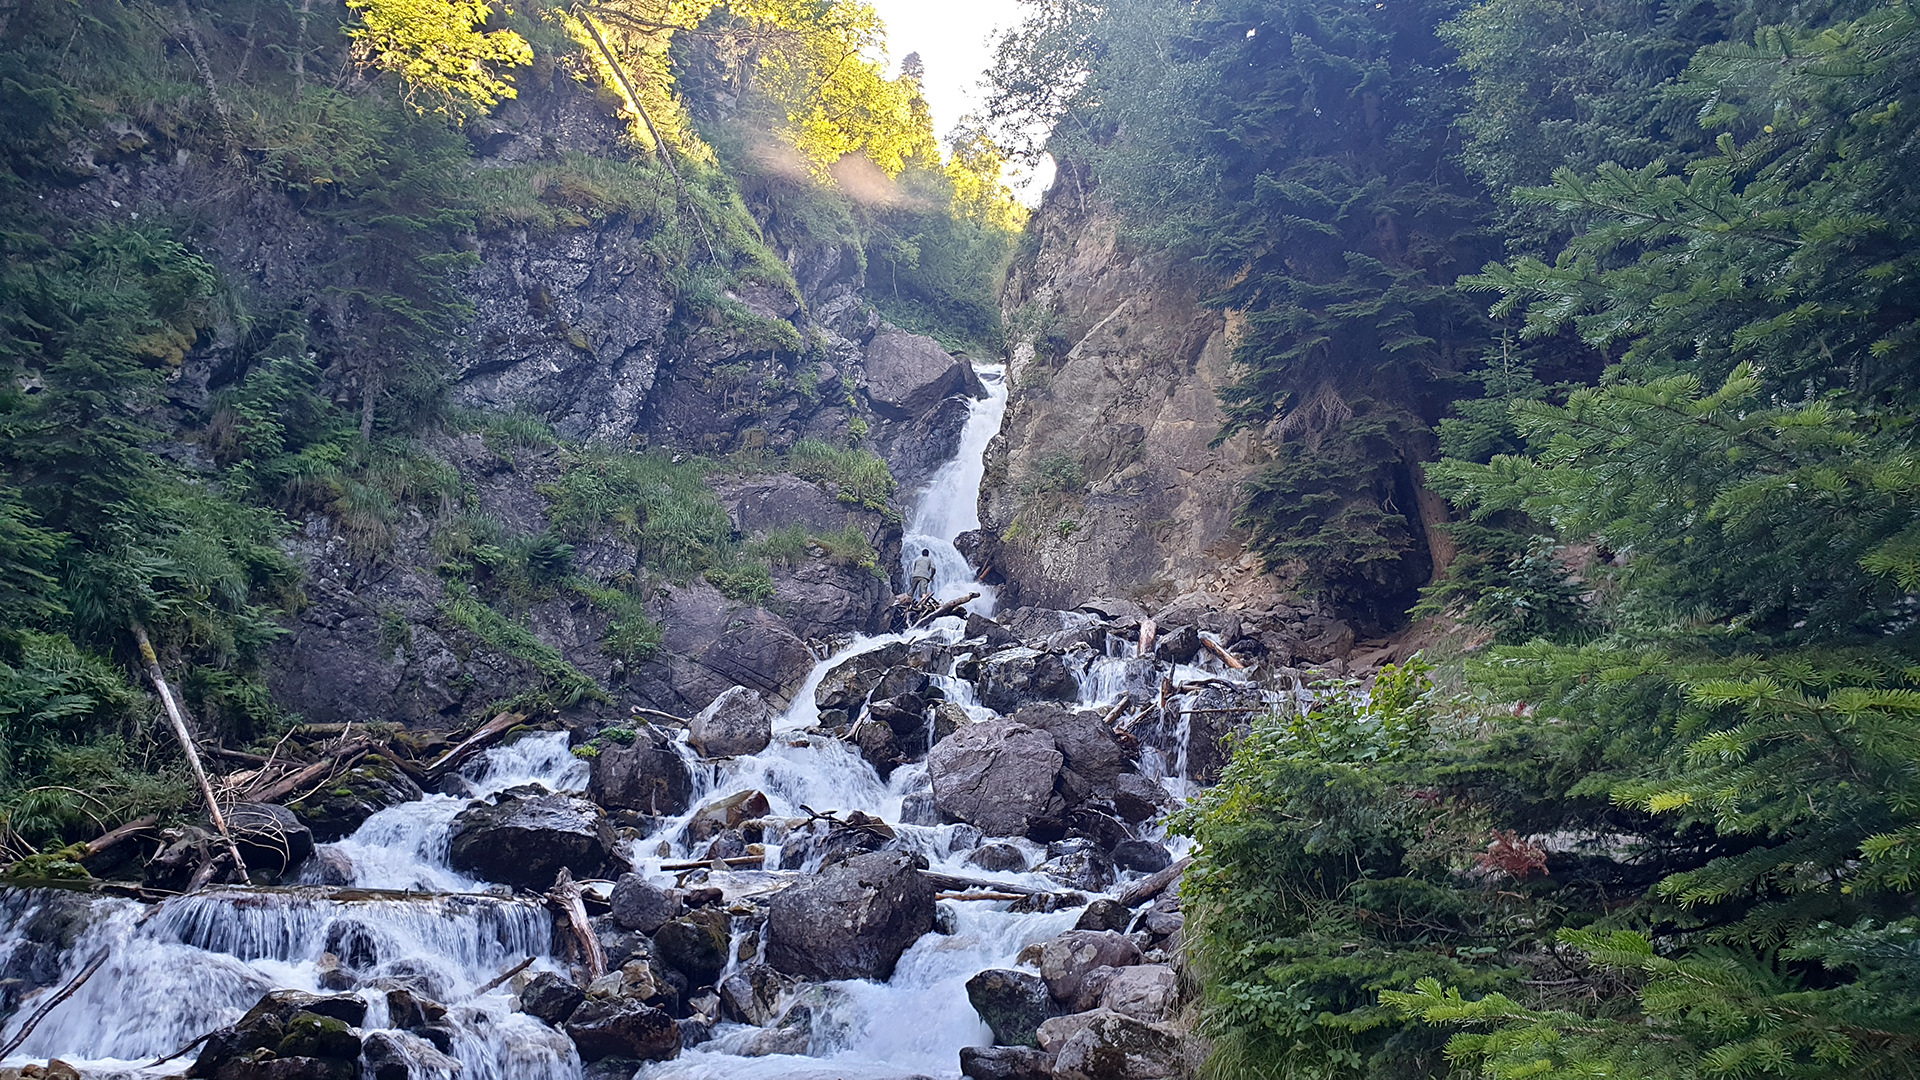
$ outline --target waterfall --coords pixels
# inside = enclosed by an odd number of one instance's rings
[[[1009,390],[1002,365],[976,365],[975,370],[988,394],[972,403],[955,456],[939,469],[918,495],[905,529],[902,544],[903,571],[908,569],[922,550],[928,551],[936,564],[935,595],[944,602],[975,590],[982,596],[967,605],[967,611],[989,616],[995,611],[996,590],[977,581],[976,573],[952,543],[962,533],[979,528],[978,503],[988,445],[998,432],[1005,414]]]

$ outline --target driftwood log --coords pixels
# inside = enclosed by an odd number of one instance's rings
[[[1131,884],[1115,895],[1115,899],[1124,906],[1131,908],[1156,897],[1179,879],[1194,860],[1190,857],[1186,857],[1155,873]]]
[[[186,757],[208,808],[211,821],[226,844],[242,882],[250,881],[244,861],[224,817],[185,720],[184,714],[171,691],[145,628],[135,621],[131,628],[149,676],[161,698],[172,729]]]
[[[956,613],[968,603],[979,598],[982,594],[976,591],[946,602],[928,614],[910,623],[910,629],[916,629],[925,626],[938,619]]]
[[[1246,664],[1233,655],[1225,648],[1206,634],[1201,634],[1199,638],[1202,647],[1218,658],[1231,669],[1238,670],[1245,670]]]
[[[524,714],[503,712],[487,722],[464,740],[427,766],[425,772],[430,776],[440,775],[457,765],[503,735],[509,730],[526,719]]]
[[[606,960],[597,936],[589,922],[581,892],[569,869],[562,866],[548,895],[549,900],[566,917],[575,939],[581,948],[589,985],[606,973]]]
[[[344,745],[322,760],[311,763],[275,781],[247,790],[243,797],[246,802],[277,802],[302,789],[321,782],[336,769],[349,767],[372,749],[368,739],[357,739]]]

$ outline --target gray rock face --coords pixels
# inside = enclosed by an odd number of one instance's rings
[[[226,820],[233,838],[249,868],[279,876],[297,868],[315,851],[314,835],[295,814],[283,806],[263,803],[239,803],[226,812]]]
[[[1112,801],[1122,819],[1131,825],[1151,819],[1169,806],[1171,800],[1159,783],[1136,773],[1122,773],[1114,779]]]
[[[945,398],[962,390],[968,382],[966,362],[951,355],[932,338],[888,327],[875,336],[866,347],[866,386],[869,399],[878,413],[890,419],[904,419],[925,413]]]
[[[641,427],[642,412],[661,366],[664,337],[674,304],[643,250],[644,241],[630,230],[582,229],[557,232],[490,234],[483,242],[480,260],[462,291],[475,301],[476,315],[465,345],[457,346],[452,357],[457,373],[453,399],[463,405],[501,412],[532,411],[550,418],[559,434],[577,439],[617,440]]]
[[[972,1080],[1051,1080],[1054,1055],[1030,1047],[995,1046],[991,1047],[966,1047],[960,1051],[961,1073]]]
[[[1024,647],[1013,647],[993,654],[982,660],[978,692],[981,703],[1001,713],[1012,713],[1023,705],[1045,701],[1069,702],[1077,699],[1078,687],[1059,656]]]
[[[542,972],[532,978],[522,990],[519,998],[522,1011],[554,1026],[560,1025],[585,999],[585,994],[570,981],[553,972]]]
[[[976,866],[984,870],[995,872],[1024,872],[1028,867],[1026,856],[1014,845],[1002,843],[986,844],[972,852],[965,861],[967,865]]]
[[[668,1013],[631,999],[614,997],[586,1000],[565,1021],[563,1031],[572,1038],[583,1061],[596,1061],[613,1057],[640,1060],[666,1060],[677,1056],[681,1047],[680,1030]]]
[[[1102,898],[1090,903],[1076,922],[1074,930],[1107,930],[1125,932],[1132,918],[1131,912],[1117,900]]]
[[[1114,931],[1088,931],[1074,930],[1061,935],[1043,945],[1040,961],[1040,973],[1054,999],[1064,1002],[1075,1000],[1088,973],[1099,967],[1121,968],[1139,963],[1141,956],[1138,946],[1125,935]]]
[[[997,1045],[1038,1047],[1036,1028],[1051,1015],[1051,1003],[1047,986],[1040,977],[1031,973],[1007,969],[990,969],[976,974],[966,983],[969,999],[975,1010],[992,1031]]]
[[[938,809],[995,836],[1023,835],[1034,820],[1046,813],[1064,759],[1049,734],[1003,718],[973,725],[938,743],[926,759]]]
[[[1034,869],[1067,888],[1097,893],[1107,888],[1115,878],[1112,862],[1096,848],[1089,845],[1050,858]]]
[[[925,861],[902,852],[872,852],[851,857],[775,895],[768,912],[766,957],[780,971],[815,980],[864,978],[884,980],[890,977],[901,954],[934,925],[934,889],[919,872]]]
[[[453,868],[498,883],[535,890],[548,888],[562,866],[579,878],[602,877],[616,861],[617,838],[595,803],[575,796],[528,787],[503,791],[492,804],[476,804],[461,812],[452,823],[448,862]]]
[[[741,686],[725,691],[693,718],[689,726],[688,741],[704,757],[727,757],[753,754],[765,749],[771,739],[771,712],[766,701],[757,691]]]
[[[1179,1037],[1171,1030],[1116,1012],[1102,1010],[1086,1014],[1090,1019],[1058,1048],[1053,1075],[1056,1080],[1167,1080],[1182,1075],[1183,1065]]]
[[[823,710],[833,709],[850,710],[862,703],[886,671],[903,661],[910,650],[906,642],[895,642],[886,646],[848,658],[827,671],[816,688],[815,699],[817,707]]]
[[[679,903],[673,895],[636,874],[624,874],[617,881],[610,898],[611,914],[615,923],[623,929],[651,935],[678,913]]]
[[[1118,969],[1107,983],[1101,999],[1101,1007],[1144,1021],[1155,1022],[1166,1020],[1171,1016],[1178,999],[1178,980],[1171,966],[1157,964],[1145,964]]]
[[[764,1027],[778,1018],[781,998],[788,986],[788,980],[768,964],[753,962],[744,965],[725,978],[717,988],[725,1016],[738,1022]]]
[[[588,790],[589,797],[607,809],[620,809],[655,815],[671,815],[684,812],[691,801],[693,787],[691,774],[686,763],[673,748],[669,737],[653,728],[640,728],[634,741],[627,745],[612,743],[601,747],[599,755],[593,759]]]

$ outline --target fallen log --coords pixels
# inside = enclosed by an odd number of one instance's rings
[[[1179,860],[1167,867],[1122,889],[1114,897],[1117,902],[1130,908],[1156,897],[1179,879],[1193,861],[1190,856]]]
[[[750,854],[718,859],[694,860],[672,863],[663,863],[660,868],[661,872],[675,873],[701,869],[748,867],[759,867],[765,862],[764,854]]]
[[[124,824],[87,843],[87,849],[82,859],[94,857],[128,839],[154,828],[157,824],[157,817],[147,816]]]
[[[1203,648],[1218,658],[1231,669],[1238,670],[1245,670],[1246,664],[1233,655],[1225,648],[1206,634],[1200,634],[1199,639]]]
[[[469,999],[480,997],[510,980],[533,964],[536,958],[532,956],[528,956],[517,964],[503,971],[498,975],[479,987],[468,995]]]
[[[631,715],[653,719],[683,727],[689,727],[692,721],[665,712],[632,705],[629,710]]]
[[[988,892],[978,891],[964,892],[942,891],[935,894],[936,901],[941,900],[970,901],[1010,901],[1022,899],[1024,894],[1001,892]]]
[[[310,764],[269,784],[247,790],[243,796],[243,801],[256,802],[277,802],[306,787],[321,781],[337,768],[349,767],[370,750],[369,740],[361,739],[349,743],[335,751],[331,756]]]
[[[547,895],[550,902],[564,914],[576,940],[581,948],[588,975],[587,981],[589,985],[606,973],[606,960],[597,936],[589,922],[580,890],[569,869],[562,867],[556,877],[555,884]]]
[[[1129,707],[1131,703],[1131,693],[1123,693],[1118,701],[1114,706],[1101,720],[1101,726],[1111,729],[1115,723]]]
[[[24,1023],[4,1046],[0,1046],[0,1060],[11,1055],[27,1038],[38,1024],[61,1003],[73,995],[105,962],[110,954],[110,948],[103,947],[93,956],[85,967],[57,993],[45,1003]]]
[[[211,756],[244,764],[262,767],[271,763],[271,759],[265,756],[227,749],[223,747],[206,747],[206,752]]]
[[[247,869],[238,847],[230,832],[186,723],[184,714],[176,701],[166,680],[146,630],[137,622],[133,622],[131,628],[149,676],[161,698],[171,726],[188,762],[208,808],[211,820],[228,847],[242,881],[249,881]]]
[[[916,629],[925,626],[938,619],[959,611],[966,604],[979,598],[982,594],[977,591],[968,593],[964,596],[944,603],[927,615],[920,618],[910,624],[910,629]]]
[[[938,891],[997,891],[1010,893],[1017,897],[1022,897],[1046,893],[1050,891],[1021,885],[985,879],[977,879],[924,870],[918,873]]]
[[[427,766],[425,771],[428,776],[437,776],[466,759],[527,718],[523,714],[503,712],[487,722],[464,740]]]

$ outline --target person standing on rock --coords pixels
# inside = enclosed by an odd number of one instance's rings
[[[920,555],[912,563],[910,569],[910,588],[909,595],[910,601],[916,602],[924,597],[932,595],[932,584],[936,575],[936,567],[929,549],[923,548]]]

